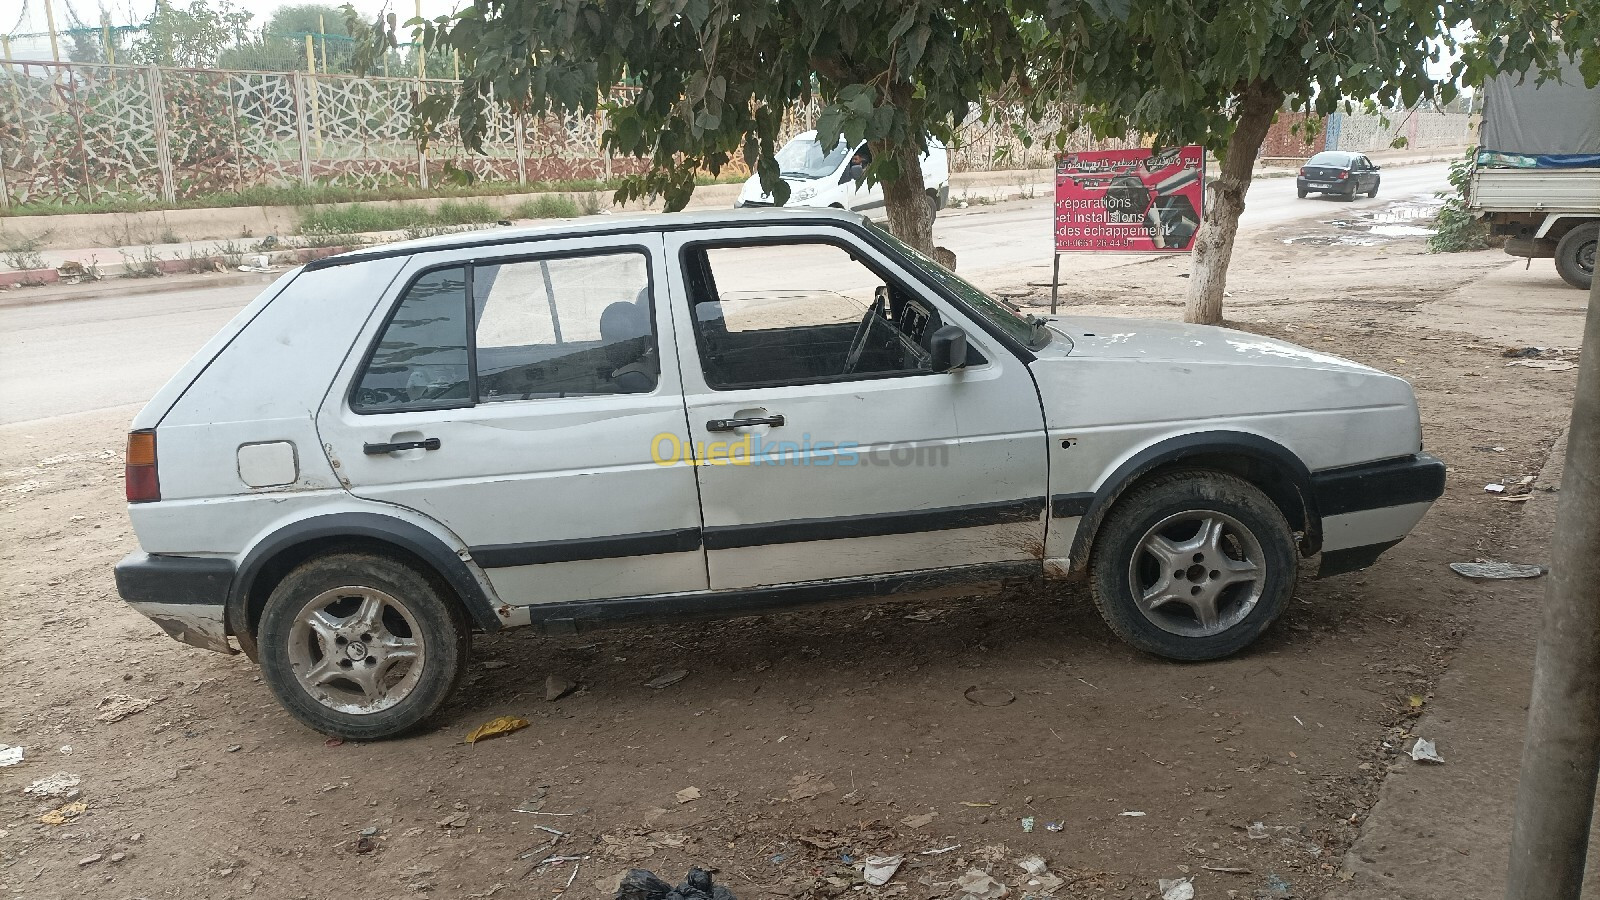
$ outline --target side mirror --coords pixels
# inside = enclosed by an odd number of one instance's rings
[[[967,355],[967,339],[964,331],[958,325],[945,325],[935,332],[930,341],[931,367],[933,372],[946,372],[965,367]]]
[[[1370,165],[1371,170],[1376,171],[1382,169],[1381,165],[1375,164]]]

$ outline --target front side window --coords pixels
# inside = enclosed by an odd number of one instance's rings
[[[822,242],[730,247],[688,247],[684,260],[700,357],[708,385],[718,390],[763,385],[798,384],[931,372],[930,340],[942,323],[938,311],[897,283],[889,282],[840,247]]]
[[[1037,349],[1050,342],[1051,336],[1033,316],[1026,315],[1010,304],[992,296],[977,288],[937,262],[899,239],[886,229],[870,222],[867,226],[899,252],[902,259],[917,269],[925,276],[955,295],[968,309],[1014,340],[1030,349]]]
[[[660,370],[653,320],[647,257],[638,251],[473,264],[425,272],[407,289],[358,380],[350,405],[359,414],[467,406],[475,403],[648,392],[655,390]]]

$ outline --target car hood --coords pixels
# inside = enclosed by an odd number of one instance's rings
[[[771,196],[762,189],[759,177],[752,175],[745,183],[741,191],[740,200],[767,203],[773,202]],[[790,185],[791,197],[791,203],[795,192],[806,186],[818,187],[819,191],[826,181],[822,178],[812,179],[803,179],[791,177],[784,177],[780,179]]]
[[[1045,318],[1056,339],[1037,355],[1111,359],[1142,359],[1175,362],[1217,363],[1377,373],[1368,366],[1286,342],[1225,328],[1152,320],[1105,317],[1058,316]]]

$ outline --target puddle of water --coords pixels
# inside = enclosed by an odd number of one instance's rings
[[[1295,237],[1282,239],[1283,243],[1293,245],[1330,246],[1379,246],[1388,242],[1387,238],[1362,235],[1304,235]]]
[[[1433,229],[1413,225],[1397,224],[1379,224],[1371,227],[1369,233],[1375,235],[1392,236],[1396,237],[1407,236],[1430,235],[1434,233]]]
[[[1377,246],[1397,238],[1432,235],[1434,230],[1417,223],[1432,221],[1441,205],[1440,201],[1408,200],[1392,202],[1381,209],[1355,212],[1348,216],[1324,221],[1323,223],[1355,234],[1333,235],[1307,235],[1284,239],[1284,243],[1324,246],[1342,245],[1349,246]]]

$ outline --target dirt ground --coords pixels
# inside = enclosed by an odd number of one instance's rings
[[[1427,449],[1450,463],[1447,492],[1412,536],[1367,572],[1301,584],[1290,612],[1260,644],[1230,660],[1198,666],[1167,663],[1129,650],[1102,626],[1080,587],[1026,587],[944,601],[791,614],[709,625],[627,629],[554,639],[521,632],[478,639],[470,678],[428,734],[394,742],[329,744],[282,713],[248,661],[180,646],[116,598],[110,566],[136,545],[120,501],[120,448],[130,409],[0,428],[0,742],[27,747],[23,765],[0,769],[0,892],[33,898],[609,897],[611,879],[634,864],[678,880],[692,863],[711,868],[742,899],[839,896],[958,897],[954,879],[977,867],[1012,885],[1011,898],[1034,896],[1015,860],[1037,854],[1063,882],[1055,897],[1158,897],[1157,880],[1192,876],[1197,898],[1318,897],[1329,890],[1411,722],[1460,642],[1480,592],[1445,569],[1447,562],[1493,557],[1517,540],[1521,507],[1483,491],[1539,471],[1569,412],[1574,372],[1508,364],[1507,348],[1574,346],[1584,298],[1549,271],[1512,272],[1502,253],[1426,256],[1420,237],[1342,244],[1361,230],[1327,224],[1256,235],[1239,248],[1230,280],[1229,324],[1376,365],[1411,379],[1420,395]],[[1179,317],[1186,264],[1160,259],[1098,272],[1073,284],[1073,312]],[[69,800],[27,797],[22,788],[55,772],[75,773],[85,810],[57,826],[38,819]],[[855,862],[874,854],[907,854],[890,886],[861,889]],[[474,746],[461,743],[468,730],[502,713],[529,718],[531,728]],[[576,681],[579,690],[555,702],[545,700],[548,675]],[[660,690],[644,683],[678,668],[688,677]],[[116,722],[124,697],[156,702]],[[582,860],[537,865],[550,853]]]

